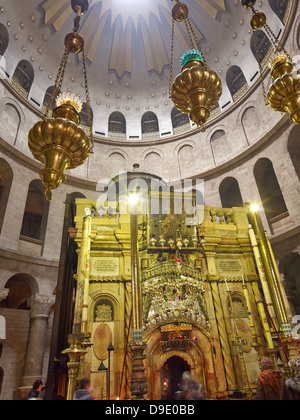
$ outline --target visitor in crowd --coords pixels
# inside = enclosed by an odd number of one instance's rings
[[[291,370],[291,378],[287,379],[286,381],[286,385],[290,393],[292,401],[293,400],[300,400],[300,360],[298,359],[291,359],[289,362],[289,366]]]
[[[41,399],[40,396],[40,392],[43,386],[43,382],[40,380],[36,380],[33,385],[33,386],[28,395],[28,400],[34,400]]]
[[[94,398],[91,392],[90,381],[88,378],[83,378],[80,383],[79,387],[76,391],[74,395],[74,400],[93,400]]]
[[[291,400],[282,372],[276,369],[275,371],[273,361],[269,358],[264,358],[261,364],[261,372],[257,382],[256,399],[259,400]]]
[[[192,377],[191,373],[188,371],[183,373],[181,382],[179,385],[180,390],[178,394],[179,399],[186,400],[204,400],[205,398],[200,385],[197,384],[197,383]]]

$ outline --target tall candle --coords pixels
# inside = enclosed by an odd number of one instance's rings
[[[225,280],[225,284],[226,284],[227,291],[229,291],[228,283],[227,282],[226,278],[223,280]]]
[[[243,285],[245,285],[244,276],[243,274],[242,277]]]

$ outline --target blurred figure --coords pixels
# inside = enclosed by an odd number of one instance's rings
[[[264,358],[261,364],[261,373],[258,378],[257,385],[256,400],[289,400],[290,398],[289,392],[288,392],[283,375],[279,370],[274,370],[274,366],[273,361],[269,358]]]
[[[93,396],[91,395],[90,388],[90,380],[87,378],[83,378],[80,383],[79,387],[75,392],[73,400],[93,400]]]
[[[33,386],[28,395],[28,400],[34,400],[43,399],[41,398],[40,397],[40,392],[42,388],[43,384],[44,383],[40,380],[36,380],[33,385]]]
[[[178,394],[178,399],[187,400],[204,400],[205,398],[200,386],[194,381],[189,371],[183,373],[181,382],[179,385],[180,391]]]
[[[291,399],[294,400],[300,400],[300,360],[298,359],[291,359],[288,364],[291,370],[291,378],[287,379],[286,381],[286,385],[291,395]]]

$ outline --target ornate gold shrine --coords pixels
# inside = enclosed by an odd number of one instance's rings
[[[168,399],[166,367],[172,358],[179,358],[189,369],[196,381],[202,385],[208,399],[253,398],[262,356],[269,355],[277,362],[277,354],[281,354],[283,363],[287,365],[283,350],[274,340],[279,335],[290,354],[298,353],[297,346],[292,340],[289,328],[291,317],[284,290],[277,278],[271,278],[261,254],[266,245],[259,229],[259,214],[252,214],[249,207],[228,209],[214,208],[207,206],[196,206],[194,215],[174,214],[171,206],[170,214],[138,215],[136,219],[138,234],[139,284],[141,295],[142,331],[143,347],[139,356],[140,362],[144,359],[146,377],[148,385],[147,399]],[[107,369],[109,354],[107,348],[112,341],[115,350],[110,355],[110,393],[111,399],[125,399],[131,396],[132,361],[130,347],[132,339],[133,306],[132,283],[131,215],[120,213],[118,203],[97,203],[87,199],[77,199],[76,227],[69,232],[75,237],[79,247],[78,286],[75,309],[75,330],[85,334],[86,352],[78,376],[89,376],[97,398],[107,399],[107,373],[97,370],[102,362]],[[269,247],[270,263],[273,255]]]

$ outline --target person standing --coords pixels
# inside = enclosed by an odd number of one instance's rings
[[[90,382],[88,378],[83,378],[80,382],[79,388],[75,391],[74,397],[73,400],[93,400],[93,396],[91,395],[90,388]]]
[[[278,370],[274,370],[274,366],[273,361],[269,358],[264,358],[261,364],[261,372],[258,378],[256,396],[256,400],[289,400],[290,396],[282,373]]]
[[[35,400],[39,399],[40,395],[40,392],[43,386],[43,382],[40,380],[36,380],[33,385],[33,386],[28,395],[28,400]]]
[[[291,399],[294,400],[300,400],[300,360],[298,359],[291,359],[288,364],[291,370],[291,378],[287,379],[286,381],[286,385],[291,395]]]

